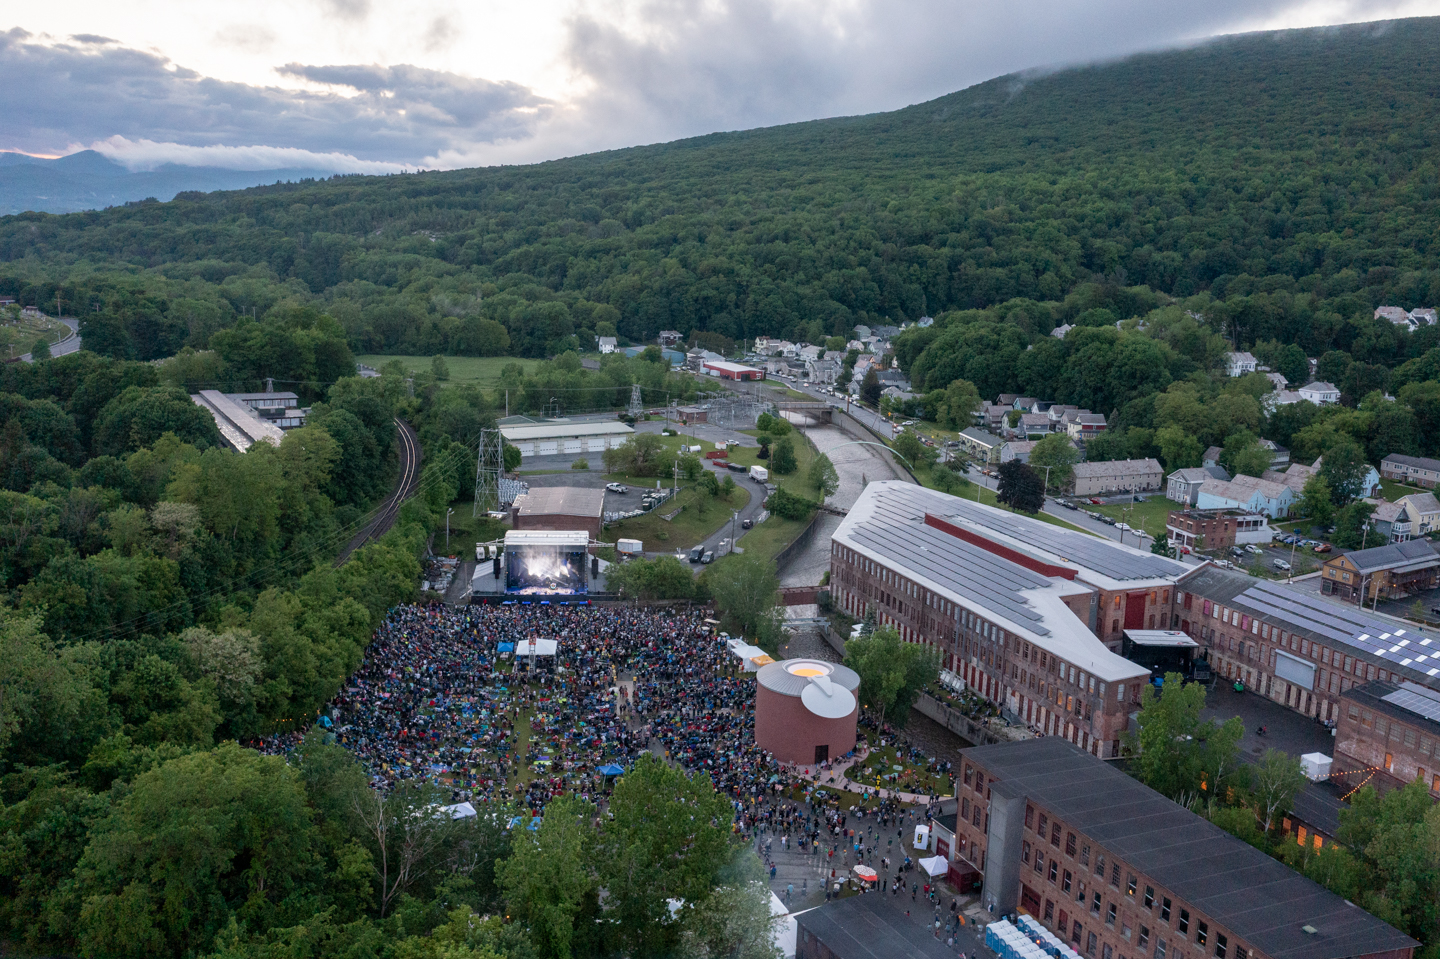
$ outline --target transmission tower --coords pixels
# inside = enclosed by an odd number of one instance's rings
[[[628,412],[632,417],[639,417],[643,411],[642,407],[641,388],[640,384],[633,384],[632,386]]]
[[[485,429],[480,433],[473,517],[499,509],[501,505],[501,475],[504,469],[503,442],[500,429]]]

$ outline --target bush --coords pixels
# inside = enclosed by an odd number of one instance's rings
[[[771,513],[786,519],[799,520],[807,518],[818,507],[815,502],[790,492],[783,487],[778,487],[770,496],[767,502],[767,507]]]
[[[570,469],[577,470],[588,471],[590,467],[586,459],[577,459],[571,463]]]

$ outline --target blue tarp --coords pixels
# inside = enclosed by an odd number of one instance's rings
[[[513,642],[502,642],[497,645],[497,651],[502,653],[514,651],[515,645]]]
[[[608,764],[603,766],[599,767],[599,772],[606,776],[621,775],[626,771],[621,767],[614,764]]]

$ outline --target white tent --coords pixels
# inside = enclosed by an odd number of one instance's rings
[[[450,815],[453,820],[476,817],[478,812],[470,802],[462,802],[461,803],[449,806],[443,807],[443,810]]]
[[[557,639],[535,638],[516,641],[514,653],[518,657],[526,657],[530,656],[551,657],[556,655],[558,644]]]
[[[758,647],[740,642],[732,642],[729,647],[732,654],[743,661],[745,672],[757,672],[762,666],[774,661],[764,650]]]
[[[776,923],[774,931],[774,942],[786,959],[793,959],[796,953],[798,925],[796,920],[775,892],[771,890],[770,903],[770,909],[772,917],[784,917],[781,921]]]
[[[949,863],[943,857],[937,856],[919,859],[918,862],[919,866],[925,871],[928,876],[935,877],[942,876],[948,873]]]
[[[929,849],[930,827],[923,825],[917,825],[914,830],[913,847],[916,849]]]

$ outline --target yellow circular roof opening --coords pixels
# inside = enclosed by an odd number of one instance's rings
[[[796,661],[786,665],[786,671],[795,676],[806,677],[828,676],[832,670],[824,663],[812,661]]]

